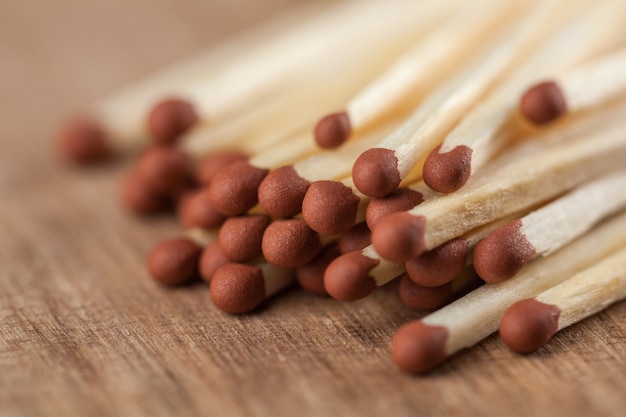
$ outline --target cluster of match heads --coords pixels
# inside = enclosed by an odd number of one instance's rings
[[[219,309],[234,314],[250,312],[273,295],[297,282],[306,291],[344,301],[357,301],[397,278],[399,298],[408,308],[432,313],[399,329],[392,342],[392,358],[402,369],[419,373],[429,371],[463,348],[473,345],[499,329],[503,341],[516,351],[530,352],[546,344],[554,333],[626,296],[626,128],[622,125],[626,109],[626,4],[620,1],[508,1],[372,2],[348,1],[304,7],[217,47],[97,104],[89,118],[71,123],[59,135],[59,148],[64,158],[79,164],[89,164],[142,150],[121,192],[123,206],[142,216],[175,209],[185,234],[157,245],[147,258],[148,271],[158,283],[175,286],[200,278],[210,285],[210,297]]]

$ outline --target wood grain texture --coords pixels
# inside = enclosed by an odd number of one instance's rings
[[[294,290],[282,294],[256,314],[234,317],[219,312],[211,305],[207,288],[199,285],[170,291],[152,283],[144,269],[145,255],[157,241],[176,235],[179,230],[172,218],[138,220],[120,210],[116,199],[124,165],[78,171],[59,164],[51,153],[50,135],[63,118],[114,89],[143,76],[162,65],[192,53],[230,33],[298,1],[292,0],[234,1],[167,0],[51,1],[23,0],[0,4],[0,416],[384,416],[446,415],[495,416],[620,416],[626,405],[626,303],[619,304],[558,334],[548,346],[529,356],[514,355],[494,335],[427,377],[413,377],[398,371],[389,359],[388,344],[396,328],[419,315],[401,308],[392,285],[361,301],[347,305]]]

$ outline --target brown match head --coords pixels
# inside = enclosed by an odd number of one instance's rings
[[[339,182],[333,181],[316,181],[311,184],[302,202],[302,214],[304,219],[311,228],[320,234],[329,235],[334,235],[342,233],[348,230],[355,224],[359,208],[360,198],[354,194],[353,190]]]
[[[504,343],[512,349],[521,353],[526,353],[531,352],[545,345],[557,331],[560,314],[560,309],[556,306],[543,303],[533,298],[520,301],[516,303],[507,310],[501,319],[500,328],[500,336]]]
[[[110,146],[107,135],[103,128],[96,122],[88,119],[71,121],[63,127],[56,138],[56,144],[57,150],[61,157],[66,160],[77,165],[89,165],[105,161],[112,158],[114,154],[113,150]]]
[[[339,248],[342,254],[344,254],[360,250],[370,245],[371,243],[371,232],[368,226],[364,221],[351,228],[340,236],[338,240]]]
[[[351,122],[347,113],[345,112],[341,112],[328,115],[321,119],[316,126],[314,132],[315,140],[319,147],[326,149],[333,149],[338,147],[348,140],[352,132]]]
[[[471,163],[472,149],[464,145],[457,146],[448,152],[440,153],[441,144],[432,150],[425,160],[423,171],[423,178],[425,183],[433,190],[444,193],[450,193],[459,189],[465,185],[471,175]]]
[[[156,281],[166,285],[179,285],[190,281],[198,276],[198,262],[203,248],[187,238],[177,238],[163,242],[155,247],[148,256],[147,263],[148,269],[151,275]]]
[[[147,118],[147,128],[156,145],[171,145],[175,143],[180,136],[186,132],[198,122],[198,116],[193,106],[190,102],[183,100],[174,98],[170,98],[161,101],[154,106],[150,111]]]
[[[434,310],[443,306],[451,299],[453,292],[452,284],[449,282],[440,286],[432,286],[428,287],[417,284],[405,273],[401,278],[398,291],[401,300],[404,305],[409,308],[418,311],[425,311]]]
[[[420,216],[413,216],[406,212],[399,212],[390,215],[380,220],[372,232],[372,244],[378,254],[389,261],[398,262],[404,262],[420,255],[425,251],[424,232],[426,221],[424,217]]]
[[[262,255],[262,251],[261,246],[264,233],[271,221],[270,217],[264,214],[252,214],[228,218],[221,227],[219,233],[218,241],[224,253],[235,262],[245,262],[256,258]]]
[[[218,268],[213,275],[210,287],[210,296],[215,305],[221,310],[231,314],[237,314],[249,312],[258,306],[265,298],[265,284],[263,272],[259,267],[234,263],[228,263]]]
[[[393,150],[381,148],[371,148],[362,153],[357,159],[353,165],[352,174],[353,180],[357,189],[364,194],[373,198],[381,198],[388,195],[397,189],[401,181],[401,177],[398,168],[398,160]]]
[[[294,268],[305,264],[310,261],[318,254],[321,249],[321,245],[318,234],[314,231],[301,219],[285,219],[272,222],[266,229],[262,239],[262,251],[267,261],[277,266],[287,268]]]
[[[433,369],[445,361],[448,355],[446,353],[446,344],[448,336],[448,332],[446,328],[442,326],[433,326],[426,324],[421,321],[415,321],[401,327],[393,337],[391,345],[391,354],[394,361],[400,368],[408,372],[415,373],[425,373]]]
[[[213,242],[204,249],[199,260],[199,271],[202,278],[206,283],[210,283],[214,274],[217,270],[217,269],[226,264],[234,262],[224,253],[218,242]]]
[[[519,109],[521,113],[526,119],[535,124],[542,125],[550,123],[560,117],[567,112],[567,104],[562,91],[558,85],[552,81],[548,81],[535,85],[525,92],[520,101]]]
[[[530,261],[535,257],[536,251],[532,244],[521,231],[522,220],[515,220],[504,225],[492,232],[488,235],[476,245],[473,251],[473,261],[474,267],[479,276],[486,282],[491,283],[496,283],[506,281],[514,276]]]
[[[268,169],[256,167],[244,161],[239,161],[227,166],[218,172],[214,177],[209,188],[211,201],[214,207],[220,212],[226,215],[231,216],[242,214],[246,212],[256,205],[258,199],[257,195],[259,186],[268,173]]]
[[[468,252],[469,242],[462,238],[455,238],[438,247],[426,252],[421,255],[406,262],[405,265],[407,273],[411,280],[417,284],[427,287],[435,287],[444,285],[450,282],[458,275],[462,272],[466,264]]]
[[[198,164],[196,168],[195,177],[197,183],[201,186],[208,186],[216,174],[225,167],[239,161],[245,161],[248,157],[244,152],[238,151],[224,151],[214,153],[203,158]]]
[[[377,223],[383,218],[393,213],[410,210],[420,204],[424,201],[423,195],[419,192],[406,187],[400,187],[388,196],[371,200],[366,209],[366,221],[370,229],[374,229]]]
[[[258,191],[258,199],[261,206],[269,215],[278,218],[286,218],[294,216],[301,212],[303,199],[311,183],[298,175],[292,165],[278,168],[269,173],[260,184]]]
[[[379,260],[368,258],[359,251],[342,255],[329,264],[324,275],[324,285],[329,295],[338,300],[347,302],[359,300],[371,294],[377,287],[375,280],[369,274],[371,270],[379,264]]]
[[[316,257],[308,263],[297,268],[296,273],[297,279],[301,287],[305,290],[311,293],[321,295],[326,295],[328,294],[324,285],[324,274],[329,264],[341,254],[338,243],[334,242],[324,247]]]
[[[149,189],[137,175],[131,174],[122,184],[120,195],[120,199],[123,206],[132,213],[142,216],[145,215],[151,215],[164,212],[172,209],[173,205],[172,199],[155,193]]]
[[[154,192],[163,195],[174,195],[179,193],[181,189],[187,188],[192,181],[192,160],[188,154],[177,149],[161,147],[155,147],[145,152],[138,160],[136,166],[136,173],[149,188]]]
[[[180,203],[178,209],[178,217],[181,224],[185,229],[197,227],[205,229],[214,229],[223,224],[227,217],[214,208],[210,200],[208,188],[204,188],[191,194]]]

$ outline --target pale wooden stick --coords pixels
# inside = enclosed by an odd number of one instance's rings
[[[217,240],[219,233],[217,230],[209,230],[201,228],[194,227],[185,231],[185,235],[191,240],[197,244],[201,246],[207,246],[213,242]]]
[[[594,180],[577,188],[572,191],[522,218],[506,224],[490,234],[478,244],[474,253],[474,265],[481,278],[488,282],[498,282],[509,279],[520,271],[529,262],[536,257],[548,255],[589,230],[600,220],[626,207],[626,193],[619,190],[626,190],[626,170],[620,171]]]
[[[545,258],[537,259],[516,277],[503,283],[495,284],[487,284],[475,290],[462,298],[419,320],[408,324],[399,330],[392,341],[392,355],[399,366],[408,371],[421,373],[433,369],[459,350],[472,346],[496,331],[503,313],[511,305],[517,301],[534,296],[558,284],[577,272],[592,265],[626,244],[626,213],[606,222],[562,249]]]
[[[604,309],[616,302],[626,298],[626,246],[592,266],[579,272],[563,282],[541,293],[535,297],[520,301],[512,306],[504,313],[500,326],[500,336],[507,345],[518,352],[531,352],[546,344],[555,333]]]

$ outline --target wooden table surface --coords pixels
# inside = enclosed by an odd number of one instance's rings
[[[256,314],[232,317],[213,308],[204,285],[168,290],[153,283],[143,267],[146,254],[155,243],[180,232],[173,218],[139,220],[122,211],[117,202],[118,185],[126,166],[116,165],[82,171],[66,167],[53,157],[50,136],[61,120],[117,88],[196,51],[297,1],[293,0],[107,0],[0,1],[0,416],[376,416],[459,415],[482,416],[620,416],[626,408],[626,303],[621,303],[557,335],[552,343],[535,354],[524,356],[513,355],[494,335],[426,377],[413,377],[397,370],[388,354],[390,337],[401,324],[420,316],[401,307],[391,286],[360,302],[345,304],[293,290],[272,301]]]

